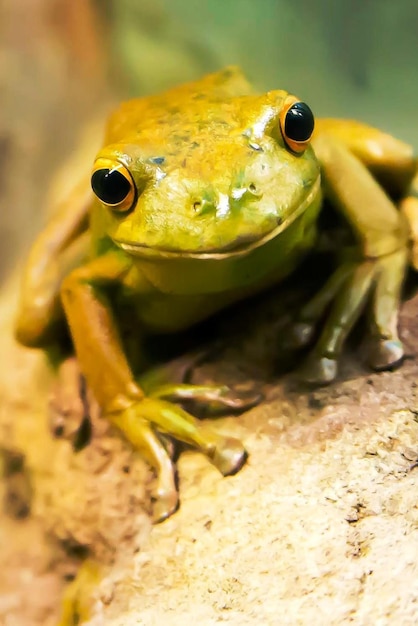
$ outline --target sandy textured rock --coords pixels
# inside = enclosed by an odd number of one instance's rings
[[[88,625],[183,624],[198,620],[203,624],[389,624],[416,624],[418,619],[417,598],[418,523],[416,462],[418,429],[414,396],[416,365],[409,361],[400,372],[370,376],[341,383],[320,394],[323,407],[312,411],[308,420],[304,397],[286,401],[298,417],[294,421],[283,416],[283,399],[273,399],[235,422],[223,421],[224,429],[242,435],[250,453],[249,463],[238,476],[222,480],[202,458],[189,452],[179,462],[182,506],[176,516],[155,529],[127,571],[117,572],[112,601],[107,607],[98,604],[97,615]]]
[[[340,381],[324,390],[308,391],[298,387],[292,378],[277,379],[261,359],[280,327],[264,324],[271,316],[271,305],[254,336],[241,334],[254,308],[239,310],[242,327],[232,317],[229,324],[238,330],[228,338],[230,348],[200,372],[200,377],[239,380],[251,373],[255,381],[264,380],[265,403],[241,416],[218,419],[219,429],[244,439],[250,455],[246,467],[234,477],[222,478],[203,456],[191,451],[181,454],[179,464],[181,508],[171,519],[152,529],[148,520],[150,473],[144,464],[105,423],[94,417],[92,442],[76,454],[69,443],[52,439],[45,409],[51,377],[38,354],[15,347],[9,336],[14,285],[3,298],[1,347],[9,365],[2,373],[1,446],[23,451],[33,490],[31,520],[66,546],[86,545],[97,560],[108,565],[105,577],[96,591],[89,626],[177,625],[199,620],[203,624],[416,624],[418,620],[418,523],[417,488],[418,431],[416,394],[418,374],[414,348],[418,345],[417,299],[404,304],[402,323],[409,356],[402,368],[392,373],[371,374],[360,364],[359,351],[347,353]],[[12,567],[2,588],[10,589],[10,575],[16,580],[13,594],[0,604],[0,615],[14,614],[14,624],[42,624],[57,606],[65,569],[62,556],[47,560],[43,570],[54,590],[48,607],[38,605],[39,587],[34,586],[32,598]],[[26,578],[39,569],[40,557],[28,558]],[[23,596],[27,616],[21,621]]]

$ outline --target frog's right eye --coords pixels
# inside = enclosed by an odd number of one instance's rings
[[[300,101],[294,96],[287,96],[280,114],[280,125],[283,138],[287,146],[296,154],[302,154],[309,144],[314,128],[314,116],[309,106],[305,103]]]
[[[109,162],[104,159],[99,159],[95,165],[91,180],[91,185],[95,194],[101,202],[113,210],[120,212],[125,212],[131,209],[134,203],[136,194],[136,188],[130,173],[125,166],[119,163]]]

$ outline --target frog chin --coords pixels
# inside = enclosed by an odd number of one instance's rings
[[[185,259],[189,258],[200,259],[220,259],[243,256],[247,255],[253,250],[263,245],[283,232],[299,217],[303,214],[320,195],[320,177],[318,177],[307,195],[296,209],[281,223],[273,229],[257,239],[239,238],[232,243],[222,248],[214,249],[209,249],[200,251],[181,249],[176,250],[164,248],[163,246],[149,245],[142,242],[129,241],[113,238],[114,243],[120,248],[130,255],[152,260],[177,259]]]

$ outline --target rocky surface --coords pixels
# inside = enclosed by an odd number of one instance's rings
[[[46,401],[53,382],[41,355],[17,347],[9,336],[15,284],[3,294],[0,315],[2,321],[1,352],[8,366],[1,373],[1,448],[24,454],[25,475],[30,478],[30,497],[20,481],[5,480],[6,502],[29,501],[30,517],[6,522],[8,566],[3,572],[0,614],[5,624],[45,624],[56,615],[60,591],[73,572],[76,557],[86,548],[96,561],[106,566],[103,580],[93,594],[93,613],[88,625],[182,624],[199,619],[201,623],[260,624],[415,624],[417,620],[418,509],[416,502],[418,446],[417,399],[418,368],[414,349],[418,344],[417,299],[405,303],[401,322],[409,357],[396,372],[371,374],[360,363],[361,348],[348,350],[339,382],[315,392],[301,388],[292,377],[277,377],[272,373],[266,348],[281,326],[257,324],[255,333],[242,334],[248,318],[255,318],[252,306],[233,312],[224,329],[237,328],[226,340],[227,349],[197,373],[203,379],[218,378],[233,383],[248,377],[256,385],[264,384],[265,402],[243,415],[218,419],[217,426],[223,431],[243,438],[249,451],[249,461],[238,475],[223,479],[204,457],[191,451],[182,452],[178,463],[181,507],[171,519],[153,528],[149,520],[151,473],[130,447],[97,416],[93,416],[93,440],[77,453],[68,441],[52,438]],[[41,585],[48,585],[49,606],[38,607]],[[271,317],[271,301],[268,297],[260,317]],[[240,312],[241,325],[232,321]]]

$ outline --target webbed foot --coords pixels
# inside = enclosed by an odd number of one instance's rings
[[[160,433],[170,436],[191,446],[201,452],[225,475],[233,474],[239,470],[245,461],[246,453],[244,446],[238,439],[223,436],[208,428],[206,424],[202,425],[190,414],[175,404],[156,398],[148,397],[132,404],[126,409],[106,415],[110,420],[126,437],[156,471],[156,487],[154,495],[154,519],[159,522],[170,516],[178,507],[178,494],[175,482],[175,467],[158,435]]]
[[[330,309],[319,338],[299,372],[302,379],[311,384],[328,384],[336,378],[338,371],[338,361],[346,339],[353,326],[362,312],[367,301],[371,301],[369,316],[369,341],[366,349],[370,365],[377,370],[389,369],[400,363],[404,355],[402,343],[397,335],[397,323],[401,292],[407,265],[407,250],[403,248],[383,257],[355,263],[347,263],[340,267],[315,297],[302,309],[299,320],[295,324],[290,337],[296,347],[303,347],[311,343],[315,328],[327,309]]]
[[[166,382],[169,375],[176,373],[174,363],[146,374],[143,381],[147,397],[129,406],[125,410],[107,415],[111,422],[121,430],[127,438],[156,471],[156,483],[152,498],[153,504],[153,520],[158,523],[169,517],[178,508],[179,498],[175,477],[175,466],[172,460],[172,440],[178,440],[184,442],[205,454],[217,469],[225,476],[234,474],[244,465],[247,455],[244,446],[239,440],[219,435],[176,404],[191,401],[202,405],[212,413],[222,410],[242,411],[255,405],[262,399],[262,395],[253,390],[238,386],[234,389],[224,386]],[[51,409],[54,419],[55,435],[72,439],[76,438],[82,424],[91,409],[98,406],[83,385],[84,380],[80,373],[77,360],[73,357],[63,362],[60,367],[55,390],[51,402]],[[185,371],[189,371],[190,361],[185,358],[186,368],[179,367],[182,379]],[[202,356],[198,355],[199,363]]]

